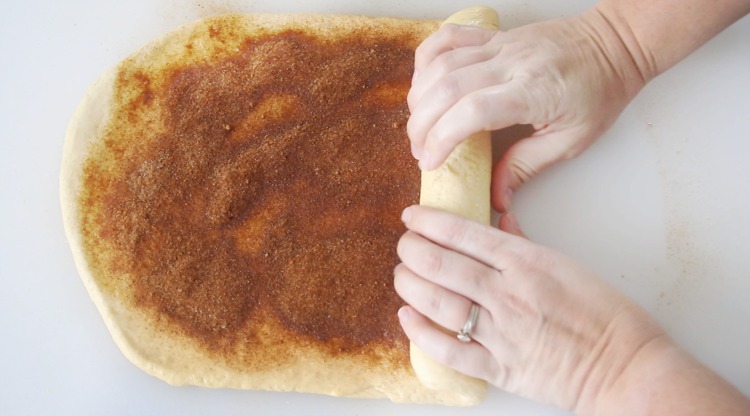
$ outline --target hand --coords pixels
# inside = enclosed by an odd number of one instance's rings
[[[511,214],[504,217],[499,230],[435,209],[413,206],[405,210],[403,219],[409,231],[400,239],[398,253],[402,261],[395,269],[394,288],[408,305],[398,311],[402,326],[409,339],[434,359],[465,374],[483,379],[504,390],[566,409],[590,406],[605,393],[643,347],[657,339],[665,338],[663,331],[646,313],[600,278],[565,256],[525,240]],[[456,339],[456,332],[463,327],[473,302],[481,306],[477,324],[471,335],[476,342],[464,343]]]
[[[433,170],[444,161],[455,146],[474,132],[495,130],[518,124],[531,124],[537,132],[512,146],[494,169],[492,192],[493,205],[501,212],[508,211],[513,190],[552,163],[578,155],[609,127],[646,82],[622,41],[606,20],[593,9],[577,17],[528,25],[506,32],[497,32],[468,26],[446,25],[424,41],[416,50],[414,79],[407,99],[411,114],[407,127],[414,155],[423,170]]]

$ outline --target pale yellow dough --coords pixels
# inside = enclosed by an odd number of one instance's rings
[[[457,147],[440,167],[432,171],[426,171],[422,173],[420,204],[445,210],[485,224],[490,224],[490,179],[492,152],[489,132],[481,132],[473,135]],[[410,350],[412,365],[418,377],[426,386],[439,391],[449,391],[470,398],[482,397],[486,394],[487,386],[484,381],[466,376],[433,360],[412,343]],[[448,18],[443,24],[450,23],[482,27],[486,29],[497,30],[499,26],[498,14],[492,9],[487,7],[473,7],[459,12]],[[447,332],[457,331],[461,328],[447,328]]]
[[[252,373],[216,360],[184,335],[159,331],[153,315],[136,308],[98,287],[84,251],[77,202],[82,186],[82,169],[94,143],[103,136],[113,107],[114,89],[117,67],[104,74],[90,87],[71,120],[66,135],[60,181],[61,202],[66,233],[81,277],[115,342],[129,360],[148,373],[175,385],[188,384],[213,387],[309,392],[352,397],[387,398],[397,402],[438,403],[453,405],[469,405],[478,403],[484,396],[484,384],[444,371],[441,367],[426,363],[415,353],[415,368],[420,374],[419,380],[409,366],[374,368],[350,358],[333,358],[312,347],[300,347],[289,365]],[[489,158],[489,144],[483,139],[472,139],[454,153],[448,163],[438,171],[425,177],[426,185],[423,189],[423,202],[442,201],[438,205],[475,218],[488,218],[488,203],[480,191],[488,186],[489,174],[484,158]],[[290,15],[231,15],[245,24],[249,33],[260,29],[278,31],[288,28],[299,28],[320,34],[344,36],[351,27],[365,27],[385,31],[389,30],[432,31],[437,25],[432,22],[340,16]],[[196,34],[205,32],[206,21],[199,21],[183,27],[153,42],[128,59],[159,66],[185,50],[180,46],[187,40],[202,40]],[[197,63],[204,59],[201,48],[196,46],[191,56]],[[449,201],[474,201],[467,207],[447,205]],[[266,327],[269,339],[284,328]],[[380,353],[387,357],[390,351],[383,349]],[[229,53],[234,45],[224,45]]]

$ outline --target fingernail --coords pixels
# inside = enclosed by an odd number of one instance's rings
[[[407,223],[411,218],[411,207],[406,207],[402,212],[401,218],[402,222]]]
[[[413,143],[411,143],[411,152],[413,156],[416,160],[419,160],[421,155],[421,149],[418,147]]]
[[[429,152],[429,151],[423,149],[420,156],[418,165],[421,170],[428,170],[431,166],[431,156]]]
[[[503,204],[506,211],[509,210],[511,203],[513,195],[513,191],[511,188],[507,188],[504,194]]]
[[[520,230],[520,226],[518,222],[518,220],[515,214],[511,213],[507,213],[503,215],[506,217],[506,224],[511,228],[514,230]]]
[[[402,323],[407,322],[411,319],[410,313],[406,307],[404,306],[399,309],[397,314],[399,318],[399,319]]]

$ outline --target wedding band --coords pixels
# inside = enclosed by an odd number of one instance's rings
[[[471,333],[475,326],[477,321],[479,310],[479,305],[473,304],[470,311],[469,315],[462,329],[458,332],[457,337],[460,341],[468,343],[472,341]]]

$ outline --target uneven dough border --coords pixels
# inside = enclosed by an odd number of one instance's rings
[[[114,297],[106,295],[96,284],[84,253],[79,214],[77,210],[78,198],[82,185],[82,169],[92,144],[101,138],[108,124],[118,66],[107,71],[91,85],[70,121],[66,134],[60,178],[60,194],[65,231],[80,275],[89,294],[103,318],[117,345],[128,359],[146,372],[175,385],[192,384],[203,386],[288,391],[298,391],[355,397],[387,397],[396,402],[412,402],[469,405],[478,403],[484,397],[429,390],[421,384],[410,369],[388,368],[370,369],[352,360],[332,358],[313,348],[302,349],[294,365],[250,374],[239,369],[222,366],[194,345],[189,339],[156,331],[146,314],[128,307]],[[375,34],[395,30],[431,31],[438,23],[385,18],[372,18],[351,16],[301,15],[232,15],[217,18],[242,19],[248,33],[260,31],[272,33],[291,28],[314,30],[316,34],[334,38],[354,28],[366,28]],[[142,63],[162,64],[179,52],[179,46],[214,18],[208,18],[184,26],[150,43],[127,59]],[[199,53],[194,59],[202,59]]]

